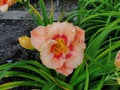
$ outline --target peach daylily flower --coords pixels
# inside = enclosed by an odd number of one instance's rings
[[[58,72],[67,76],[73,72],[74,68],[75,68],[81,64],[83,60],[84,54],[84,50],[86,47],[84,40],[85,42],[85,31],[78,27],[73,25],[73,24],[66,22],[61,22],[63,23],[57,22],[47,26],[46,27],[42,26],[40,26],[31,31],[31,43],[40,53],[42,63],[49,68],[56,70]]]
[[[17,2],[17,0],[0,0],[0,11],[2,12],[6,12],[10,6],[11,6]]]
[[[119,70],[120,68],[120,51],[119,51],[116,56],[115,61],[115,65]]]

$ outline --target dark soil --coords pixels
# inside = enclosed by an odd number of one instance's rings
[[[18,38],[21,36],[28,35],[26,36],[30,36],[30,31],[34,29],[36,26],[34,22],[32,21],[24,20],[20,21],[22,20],[17,21],[19,20],[0,20],[0,64],[8,62],[9,62],[13,61],[12,62],[21,60],[22,59],[36,59],[36,51],[33,51],[27,50],[21,47],[18,42]]]

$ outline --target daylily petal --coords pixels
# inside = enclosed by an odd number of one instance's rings
[[[66,36],[67,38],[67,45],[71,45],[70,44],[73,40],[76,33],[74,26],[72,24],[65,22],[61,23],[57,22],[51,25],[49,25],[47,26],[48,32],[48,38],[50,39],[58,35],[62,37],[62,36]]]
[[[120,51],[119,51],[116,56],[116,60],[120,60]]]
[[[11,6],[17,2],[17,0],[0,0],[0,11],[2,12],[6,12],[10,6]]]
[[[56,69],[56,71],[66,76],[67,76],[72,73],[74,68],[68,67],[67,68],[64,64],[62,67]]]
[[[43,44],[45,43],[46,39],[46,33],[47,31],[45,27],[41,26],[38,27],[31,31],[31,43],[39,52],[42,45]]]
[[[73,51],[70,52],[71,56],[69,58],[65,58],[67,59],[65,63],[65,64],[67,67],[71,67],[75,68],[83,62],[84,52],[85,46],[86,48],[85,43],[80,43],[82,44],[78,43],[80,44],[76,43],[72,43],[73,48],[74,46]]]
[[[83,30],[80,28],[76,26],[75,25],[76,31],[76,33],[74,41],[71,43],[72,49],[68,55],[70,55],[67,59],[65,63],[68,68],[68,66],[73,67],[75,68],[82,63],[84,55],[84,50],[86,47],[85,42],[84,44],[85,38],[85,34],[84,30]]]
[[[0,11],[2,12],[6,12],[8,9],[8,4],[6,4],[1,6],[0,7]]]
[[[52,45],[53,45],[57,42],[55,40],[51,40],[42,45],[40,52],[41,60],[43,64],[50,68],[54,69],[58,68],[62,66],[65,60],[63,59],[65,58],[61,58],[59,59],[55,58],[53,53],[51,53],[51,49]]]
[[[79,43],[86,41],[85,40],[85,31],[80,28],[77,26],[75,26],[76,30],[75,41]]]
[[[0,6],[3,5],[10,3],[9,2],[9,0],[0,0]]]
[[[116,56],[115,61],[115,66],[120,69],[120,51],[119,51]]]

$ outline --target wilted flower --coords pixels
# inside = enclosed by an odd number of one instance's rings
[[[116,56],[115,61],[115,65],[119,70],[120,68],[120,51],[119,51]]]
[[[75,68],[82,63],[84,55],[84,50],[86,47],[84,40],[85,42],[85,34],[84,30],[83,30],[78,27],[73,25],[73,24],[65,22],[61,23],[57,22],[51,25],[46,26],[48,27],[40,26],[36,28],[32,31],[31,32],[31,42],[34,47],[39,51],[40,51],[41,59],[42,63],[49,68],[55,69],[58,72],[63,74],[67,76],[68,75],[72,73],[74,68]]]
[[[17,0],[0,0],[0,11],[2,12],[6,12],[10,6],[11,6],[17,2]]]
[[[34,48],[31,43],[31,42],[30,38],[26,36],[21,36],[23,37],[19,37],[18,39],[21,46],[26,49],[33,50]]]

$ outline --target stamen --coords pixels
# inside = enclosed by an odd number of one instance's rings
[[[64,53],[68,51],[68,49],[65,43],[64,39],[60,38],[58,38],[57,40],[56,38],[57,44],[54,44],[52,50],[52,52],[56,55],[60,55],[58,54]]]

